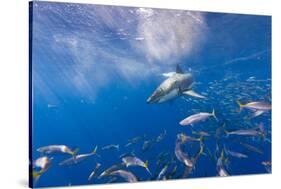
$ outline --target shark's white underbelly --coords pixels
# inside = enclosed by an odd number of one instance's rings
[[[158,102],[159,103],[161,103],[172,99],[178,96],[179,93],[179,89],[174,89],[172,90],[163,96],[162,96]]]

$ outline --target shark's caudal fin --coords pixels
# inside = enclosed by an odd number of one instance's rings
[[[186,90],[188,91],[183,91],[182,94],[195,97],[203,99],[206,99],[206,97],[197,93],[192,90]]]

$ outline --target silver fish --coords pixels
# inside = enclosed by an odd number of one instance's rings
[[[135,175],[132,173],[128,171],[122,170],[117,170],[112,172],[108,175],[115,176],[119,176],[123,178],[128,182],[133,183],[131,182],[136,182],[138,181]]]
[[[112,172],[120,169],[124,167],[125,167],[125,163],[118,163],[120,164],[115,164],[110,167],[101,173],[98,178],[100,179],[101,178],[107,176]]]
[[[226,154],[237,158],[248,158],[248,156],[244,154],[237,152],[232,151],[227,149],[224,147],[224,150]]]
[[[248,109],[255,111],[259,110],[262,111],[267,111],[271,110],[271,104],[264,102],[252,102],[245,104],[241,104],[238,100],[237,102],[241,111],[243,108]]]
[[[183,143],[184,143],[188,141],[200,141],[200,138],[196,138],[188,136],[183,133],[181,133],[177,135],[177,138]]]
[[[51,159],[47,157],[42,157],[37,159],[36,159],[33,164],[32,175],[34,185],[35,184],[36,184],[42,175],[50,168],[51,164],[52,157]],[[40,168],[40,170],[36,170],[36,168]]]
[[[58,153],[65,153],[73,155],[75,155],[78,150],[77,148],[75,151],[73,151],[68,147],[65,145],[50,145],[48,146],[41,147],[37,149],[38,152],[47,154]]]
[[[128,156],[136,156],[134,150],[130,152],[126,152],[120,155],[119,158],[122,158]]]
[[[204,131],[201,131],[197,132],[192,130],[192,134],[201,136],[206,137],[210,136],[210,134]]]
[[[168,169],[169,165],[165,165],[160,172],[157,177],[157,180],[161,180],[164,176],[166,173]]]
[[[42,157],[41,157],[37,159],[33,162],[33,168],[37,168],[37,167],[41,169],[47,169],[51,164],[51,162],[53,158],[49,158],[46,156]]]
[[[115,149],[119,151],[119,145],[111,144],[103,147],[102,146],[102,150],[114,150]]]
[[[195,114],[192,115],[188,117],[181,121],[180,122],[179,124],[183,126],[192,125],[198,122],[203,121],[210,117],[211,116],[212,116],[217,120],[214,109],[212,112],[213,113],[202,112]]]
[[[250,129],[246,130],[240,129],[242,130],[230,131],[230,132],[225,130],[226,134],[229,135],[233,135],[248,136],[255,136],[262,135],[264,134],[260,131],[256,129]]]
[[[224,163],[225,162],[224,151],[222,151],[221,154],[222,155],[218,158],[216,167],[217,169],[218,175],[223,177],[228,176],[229,176],[229,173],[226,171]]]
[[[249,118],[250,119],[252,119],[261,115],[266,112],[262,110],[257,110],[255,111],[254,112]]]
[[[89,181],[95,176],[98,169],[100,168],[101,164],[99,163],[97,163],[95,168],[91,173],[88,178],[88,182]]]
[[[263,151],[251,145],[244,143],[240,142],[241,145],[251,151],[255,152],[259,154],[263,154]]]
[[[181,146],[182,144],[181,140],[178,140],[177,138],[175,150],[175,154],[177,158],[180,162],[184,163],[185,166],[190,167],[192,168],[194,165],[192,161],[188,156],[188,155],[181,150]]]
[[[96,154],[97,149],[97,145],[94,150],[91,152],[86,154],[82,154],[76,155],[70,158],[65,160],[58,164],[61,166],[66,165],[71,165],[76,164],[86,159],[87,158],[92,156]]]
[[[272,171],[272,163],[269,161],[263,161],[261,164],[263,165],[268,173],[271,173]]]
[[[144,152],[148,150],[153,146],[154,142],[154,140],[148,140],[144,141],[144,142],[142,146],[142,152]]]
[[[156,142],[158,142],[162,141],[165,137],[167,133],[165,129],[164,132],[159,135],[156,139]]]
[[[138,142],[144,138],[144,136],[138,136],[133,138],[129,140],[128,139],[128,143],[124,146],[127,147]]]
[[[148,167],[148,161],[144,162],[140,159],[136,157],[132,156],[126,156],[128,157],[124,157],[123,156],[122,161],[125,163],[126,167],[135,166],[140,166],[145,168],[150,175],[151,175],[151,173]]]

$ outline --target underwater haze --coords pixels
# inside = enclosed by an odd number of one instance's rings
[[[30,115],[30,187],[64,186],[162,180],[271,173],[271,16],[264,16],[145,8],[35,1],[30,3],[30,92],[31,98]]]

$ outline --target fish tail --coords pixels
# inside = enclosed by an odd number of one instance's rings
[[[92,154],[96,154],[98,148],[97,144],[92,152]]]
[[[145,168],[148,168],[148,161],[147,159],[144,165]]]
[[[200,150],[199,155],[203,155],[207,157],[208,156],[204,151],[204,147],[203,143],[201,143],[200,148]]]
[[[267,134],[265,130],[260,130],[261,134],[260,134],[263,141],[265,141],[267,137]]]
[[[242,112],[241,111],[245,105],[241,104],[242,103],[238,100],[236,101],[239,106],[239,108],[238,112]]]
[[[199,139],[199,142],[202,143],[204,139],[204,136],[201,135]]]
[[[77,148],[69,154],[71,154],[71,155],[75,157],[78,152],[78,151],[81,149]]]
[[[42,169],[39,171],[34,171],[32,172],[32,176],[34,180],[35,183],[38,181],[41,176],[46,170],[47,169]]]
[[[148,167],[148,161],[147,159],[144,165],[145,168],[150,175],[152,175]]]
[[[225,121],[221,127],[223,128],[223,130],[226,135],[226,137],[228,137],[230,132],[226,130],[225,125],[226,127],[226,125]]]
[[[226,137],[229,137],[229,133],[231,133],[224,128],[224,131],[226,135]]]
[[[220,157],[222,158],[223,161],[225,158],[225,154],[224,149],[222,149]]]
[[[33,179],[35,179],[41,176],[42,172],[41,174],[41,171],[33,171],[32,174]]]
[[[217,122],[218,120],[216,116],[215,111],[215,110],[213,108],[212,115],[216,120]]]

